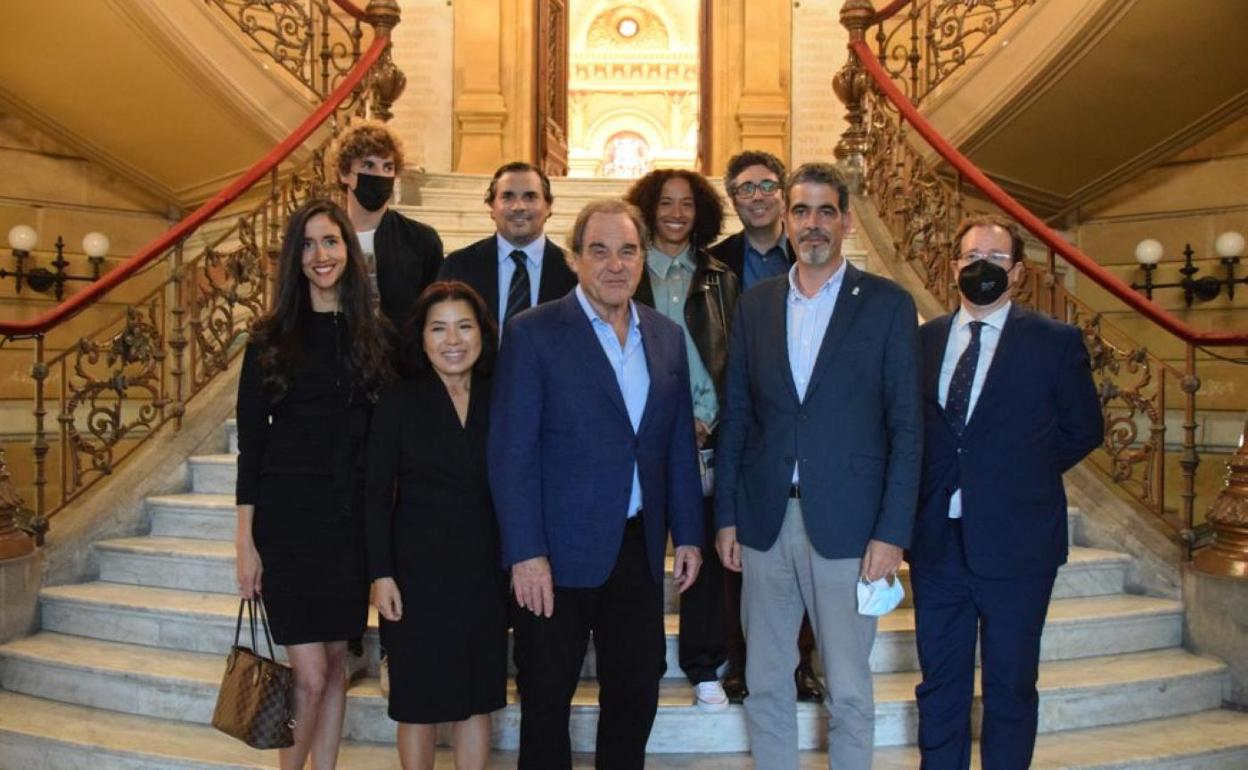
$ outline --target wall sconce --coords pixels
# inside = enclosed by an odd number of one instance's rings
[[[16,269],[12,271],[0,269],[0,280],[9,277],[15,277],[16,293],[20,294],[24,284],[41,293],[53,293],[58,301],[64,298],[64,284],[68,281],[94,282],[100,278],[104,261],[110,246],[109,238],[101,232],[91,232],[85,235],[82,241],[82,248],[91,266],[91,276],[81,276],[68,274],[65,269],[71,264],[64,258],[64,240],[59,235],[55,243],[56,257],[51,266],[54,270],[43,267],[26,268],[25,263],[38,241],[38,233],[28,225],[16,225],[8,232],[8,241],[15,261]]]
[[[1222,288],[1226,288],[1228,298],[1233,299],[1236,284],[1248,284],[1248,276],[1236,278],[1236,268],[1245,251],[1245,237],[1238,232],[1228,231],[1218,236],[1215,242],[1215,249],[1226,272],[1224,279],[1213,276],[1195,277],[1200,269],[1193,264],[1194,253],[1190,244],[1185,244],[1184,255],[1184,265],[1177,270],[1183,277],[1178,281],[1166,283],[1154,283],[1153,274],[1164,253],[1163,245],[1156,239],[1144,239],[1137,244],[1134,255],[1137,262],[1145,272],[1143,284],[1131,283],[1132,289],[1143,292],[1151,301],[1154,289],[1179,288],[1183,290],[1186,307],[1190,308],[1194,302],[1206,302],[1217,297]]]

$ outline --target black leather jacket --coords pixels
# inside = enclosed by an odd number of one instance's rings
[[[695,267],[684,308],[685,322],[703,363],[715,384],[717,397],[723,403],[730,330],[740,292],[738,278],[734,272],[704,249],[695,251]],[[633,298],[639,302],[654,308],[653,291],[648,268],[643,271],[642,279]]]

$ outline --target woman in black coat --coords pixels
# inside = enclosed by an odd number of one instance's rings
[[[296,683],[294,746],[278,754],[282,770],[302,769],[310,753],[317,769],[335,766],[345,710],[345,666],[348,640],[360,638],[367,622],[368,590],[362,519],[363,488],[362,457],[369,410],[389,378],[388,350],[368,300],[367,280],[360,249],[345,212],[333,202],[314,199],[293,215],[282,244],[273,310],[255,324],[244,357],[237,402],[238,441],[236,568],[240,592],[246,599],[262,595],[275,641],[286,646]]]
[[[506,578],[500,567],[500,541],[486,474],[486,441],[490,401],[488,372],[497,346],[495,331],[482,298],[461,282],[437,282],[428,287],[418,299],[402,336],[410,349],[410,378],[387,389],[377,407],[369,437],[366,518],[369,569],[373,582],[373,601],[381,617],[381,638],[389,657],[389,716],[398,723],[398,744],[403,770],[432,770],[437,723],[452,723],[457,770],[484,770],[488,758],[491,732],[490,713],[506,705]]]

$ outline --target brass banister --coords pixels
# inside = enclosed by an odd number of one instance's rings
[[[330,139],[351,115],[389,117],[389,106],[402,89],[404,79],[389,57],[390,32],[400,20],[396,0],[371,0],[364,11],[344,0],[306,0],[306,5],[329,17],[335,5],[356,21],[350,68],[321,82],[333,84],[306,119],[253,166],[186,217],[94,283],[31,320],[0,322],[0,346],[13,351],[16,341],[29,340],[33,361],[30,374],[34,386],[28,484],[34,506],[23,526],[41,545],[52,515],[118,466],[137,446],[170,421],[178,428],[187,403],[235,358],[250,322],[266,311],[271,294],[269,262],[275,257],[287,216],[310,196],[332,194],[338,187],[326,178],[325,155]],[[73,318],[117,290],[137,286],[138,299],[123,298],[124,311],[80,338],[49,341]],[[188,239],[235,202],[250,201],[225,232],[215,234],[197,255],[187,255]],[[18,508],[21,498],[12,479],[0,479],[6,497],[0,504],[0,555],[13,537],[9,508]],[[327,123],[332,127],[297,167],[285,168],[283,164]],[[374,28],[374,40],[363,50],[359,49],[361,19]],[[254,6],[292,6],[276,0]],[[334,17],[339,29],[351,29],[348,23]]]

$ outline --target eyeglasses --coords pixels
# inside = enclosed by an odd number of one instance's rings
[[[745,182],[741,184],[733,186],[730,191],[733,196],[737,198],[747,199],[753,197],[756,191],[760,191],[766,196],[771,196],[779,191],[780,185],[778,181],[768,179],[758,183],[752,182]]]
[[[1013,258],[1010,253],[1002,252],[990,252],[972,251],[960,255],[959,259],[968,262],[973,262],[987,259],[1001,267],[1008,268],[1012,266]]]

